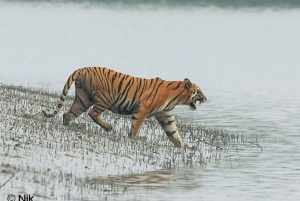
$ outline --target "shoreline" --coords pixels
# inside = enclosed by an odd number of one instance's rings
[[[131,127],[130,116],[120,116],[107,111],[102,115],[103,119],[114,126],[113,132],[107,133],[103,130],[90,119],[86,113],[77,118],[74,125],[68,127],[62,126],[62,113],[72,104],[72,96],[68,96],[61,111],[53,118],[46,118],[42,116],[41,110],[47,108],[54,108],[59,95],[43,91],[16,86],[10,86],[0,85],[0,148],[0,177],[1,195],[5,200],[9,194],[27,194],[48,199],[77,200],[98,198],[102,196],[106,197],[108,192],[114,195],[126,191],[126,196],[136,196],[131,190],[141,186],[149,188],[165,188],[177,168],[182,168],[197,165],[204,168],[208,163],[222,160],[221,154],[225,155],[237,150],[232,145],[238,143],[244,147],[253,145],[255,139],[245,145],[249,138],[242,138],[237,134],[186,124],[177,119],[179,129],[184,141],[189,145],[193,147],[193,151],[173,147],[160,127],[154,119],[146,119],[140,131],[141,140],[132,140],[127,137],[127,132]]]

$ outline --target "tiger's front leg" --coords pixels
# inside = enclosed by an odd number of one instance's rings
[[[176,147],[185,148],[186,146],[184,142],[182,140],[180,135],[179,134],[178,129],[176,125],[173,111],[168,111],[163,113],[158,116],[155,116],[158,121],[163,128],[163,129],[168,137],[168,138]]]
[[[144,103],[143,105],[140,101],[136,103],[133,110],[132,121],[131,129],[128,135],[131,138],[136,138],[139,130],[142,124],[146,118],[149,114],[149,113],[146,108]]]

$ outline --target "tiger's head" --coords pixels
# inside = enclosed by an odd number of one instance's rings
[[[196,110],[196,104],[198,100],[199,104],[199,105],[208,100],[201,90],[197,85],[192,83],[188,78],[186,78],[184,79],[185,85],[185,87],[187,91],[187,100],[186,105],[190,105],[189,106],[191,110]]]

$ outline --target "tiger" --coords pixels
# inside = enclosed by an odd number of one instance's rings
[[[106,110],[123,115],[131,115],[131,129],[128,135],[131,138],[137,138],[138,133],[141,126],[145,119],[154,116],[162,127],[168,138],[172,142],[175,147],[185,148],[187,145],[183,141],[179,133],[175,120],[173,108],[178,105],[189,105],[191,110],[196,110],[196,105],[198,101],[200,105],[208,100],[201,89],[187,78],[182,81],[167,81],[158,77],[150,79],[135,77],[115,71],[105,67],[84,67],[76,70],[71,74],[65,84],[57,104],[56,109],[51,113],[47,113],[44,109],[42,112],[45,117],[53,117],[60,111],[69,90],[75,80],[75,98],[69,110],[63,114],[63,125],[68,125],[76,118],[89,109],[88,115],[92,120],[107,132],[111,131],[113,127],[101,119],[100,115]]]

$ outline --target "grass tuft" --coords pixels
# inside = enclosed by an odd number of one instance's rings
[[[154,118],[147,119],[141,128],[139,135],[140,140],[132,140],[127,137],[131,126],[131,117],[114,114],[110,112],[103,113],[102,118],[114,127],[113,131],[107,133],[92,121],[85,112],[78,118],[72,126],[66,127],[62,125],[62,115],[71,105],[74,97],[68,96],[59,114],[52,118],[45,118],[40,111],[45,110],[51,112],[55,108],[59,95],[41,90],[36,90],[19,86],[10,86],[0,85],[0,181],[1,190],[3,195],[34,192],[37,197],[59,200],[75,200],[104,199],[108,196],[121,196],[133,193],[132,188],[142,187],[149,188],[166,188],[170,182],[170,178],[177,168],[196,166],[202,167],[214,162],[239,160],[242,152],[249,156],[263,152],[259,144],[262,140],[256,136],[246,136],[236,133],[205,127],[207,126],[189,124],[177,116],[179,131],[183,139],[192,149],[186,150],[173,147],[164,132]],[[17,172],[18,180],[12,179]]]

